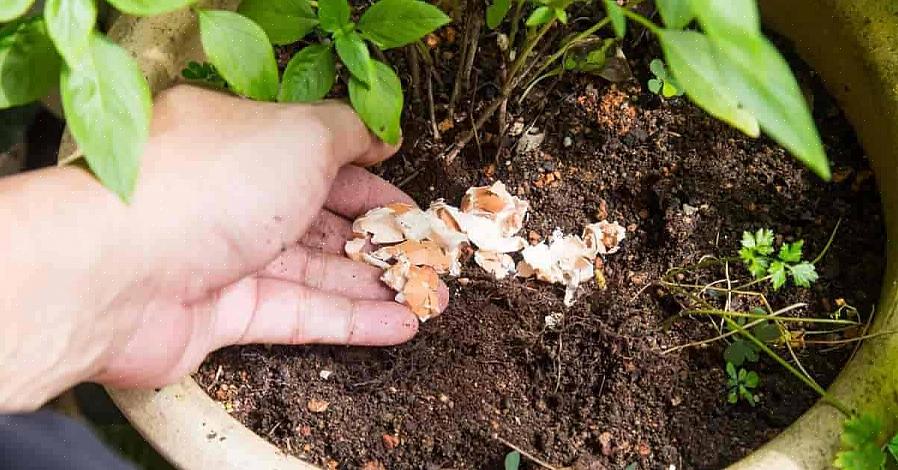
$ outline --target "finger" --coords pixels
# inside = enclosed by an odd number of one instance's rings
[[[339,166],[351,163],[363,166],[373,165],[390,157],[396,153],[399,147],[389,145],[379,140],[365,125],[354,110],[345,102],[333,100],[307,105],[309,111],[324,127],[328,129],[333,139],[334,156]]]
[[[304,235],[300,242],[304,246],[327,253],[343,255],[345,242],[350,239],[354,238],[350,221],[327,210],[322,210],[318,215]]]
[[[222,293],[215,308],[216,336],[220,345],[261,343],[280,344],[336,344],[378,346],[398,344],[409,340],[417,333],[418,320],[407,308],[394,302],[354,300],[341,296],[320,291],[288,281],[261,278],[245,280],[233,285]]]
[[[321,252],[297,245],[285,251],[259,273],[261,277],[293,282],[312,288],[355,299],[374,300],[392,300],[396,294],[379,280],[384,270],[340,256]]]
[[[349,165],[341,168],[332,186],[324,207],[335,213],[353,220],[373,208],[384,206],[391,203],[401,202],[415,205],[414,200],[398,188],[379,177],[357,166]]]

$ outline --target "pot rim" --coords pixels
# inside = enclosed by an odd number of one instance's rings
[[[898,43],[898,22],[888,21],[895,13],[879,0],[760,0],[766,23],[794,42],[797,51],[820,75],[849,118],[873,164],[881,190],[889,241],[898,231],[898,165],[894,164],[898,135],[898,93],[898,56],[889,45]],[[187,469],[216,468],[220,470],[249,468],[310,469],[318,468],[282,452],[233,418],[190,377],[177,384],[158,390],[106,390],[135,428],[174,466]],[[110,29],[109,36],[134,54],[155,93],[177,83],[181,66],[188,60],[201,57],[195,17],[191,11],[186,10],[149,18],[119,17]],[[838,449],[843,415],[829,406],[819,402],[777,437],[731,467],[738,469],[811,469],[829,468]],[[858,410],[862,408],[881,418],[889,431],[895,431],[898,418],[898,368],[889,367],[889,363],[898,363],[898,336],[886,336],[865,342],[828,391]],[[898,330],[898,272],[892,260],[898,260],[898,244],[889,242],[886,248],[888,260],[881,298],[872,331]],[[213,8],[235,9],[240,0],[207,0],[200,3]],[[76,152],[71,138],[67,132],[60,149],[60,162]]]

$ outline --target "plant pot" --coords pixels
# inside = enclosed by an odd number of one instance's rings
[[[898,233],[898,131],[898,50],[898,24],[893,6],[879,0],[760,0],[766,23],[794,42],[797,51],[821,76],[848,116],[872,162],[881,188],[889,240]],[[282,452],[232,418],[190,378],[162,390],[132,391],[109,389],[110,395],[130,421],[161,454],[178,467],[192,469],[295,468],[316,468]],[[136,56],[155,93],[174,84],[185,61],[200,57],[198,30],[194,14],[186,10],[163,16],[139,19],[122,16],[113,25],[108,34]],[[859,410],[879,416],[892,433],[898,424],[898,354],[898,336],[888,335],[866,341],[829,390],[839,398]],[[740,469],[810,469],[829,468],[839,447],[839,435],[844,415],[824,404],[816,405],[779,436],[732,467]],[[898,244],[887,243],[888,262],[882,292],[872,332],[898,329],[898,271],[894,262],[898,257]],[[70,139],[65,137],[59,159],[64,162],[77,155]],[[238,0],[213,0],[205,3],[220,8],[234,8]]]

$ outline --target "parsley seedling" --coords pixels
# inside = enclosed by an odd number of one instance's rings
[[[842,449],[837,455],[834,464],[837,468],[848,470],[858,470],[879,469],[883,467],[886,461],[886,455],[879,443],[880,436],[882,432],[882,423],[875,417],[868,415],[860,415],[845,420],[841,437]]]
[[[758,386],[760,379],[756,372],[740,368],[737,373],[736,367],[732,363],[728,362],[726,367],[728,391],[727,399],[729,403],[735,404],[741,399],[753,406],[759,402],[759,397],[752,391]]]
[[[746,267],[755,279],[761,280],[769,278],[774,290],[778,290],[787,284],[790,277],[794,285],[807,288],[819,278],[813,263],[802,260],[804,241],[800,240],[792,243],[783,243],[774,258],[774,233],[768,229],[760,229],[753,233],[747,231],[743,233],[739,255]]]
[[[669,73],[663,61],[659,59],[653,59],[650,64],[650,70],[655,78],[648,80],[648,87],[651,92],[657,95],[667,98],[682,96],[684,93],[681,87]]]
[[[757,362],[759,358],[759,354],[760,348],[754,343],[742,337],[738,337],[731,342],[724,351],[724,358],[728,363],[732,363],[736,367],[740,367],[746,362]],[[765,343],[769,343],[781,337],[780,329],[775,323],[769,322],[765,322],[750,329],[751,334],[756,338]],[[747,319],[745,317],[732,319],[740,326],[745,326]],[[763,309],[756,308],[751,312],[760,315],[766,314]],[[734,330],[728,327],[730,331]]]

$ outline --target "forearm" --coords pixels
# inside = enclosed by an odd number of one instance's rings
[[[105,266],[116,266],[105,261],[116,256],[116,243],[111,243],[109,236],[119,232],[116,214],[124,207],[110,192],[106,191],[84,170],[69,167],[48,169],[0,179],[0,221],[5,227],[0,233],[0,371],[0,412],[33,409],[71,385],[90,376],[108,345],[114,325],[95,317],[99,307],[113,302],[117,283],[125,281],[118,276],[104,273]]]

